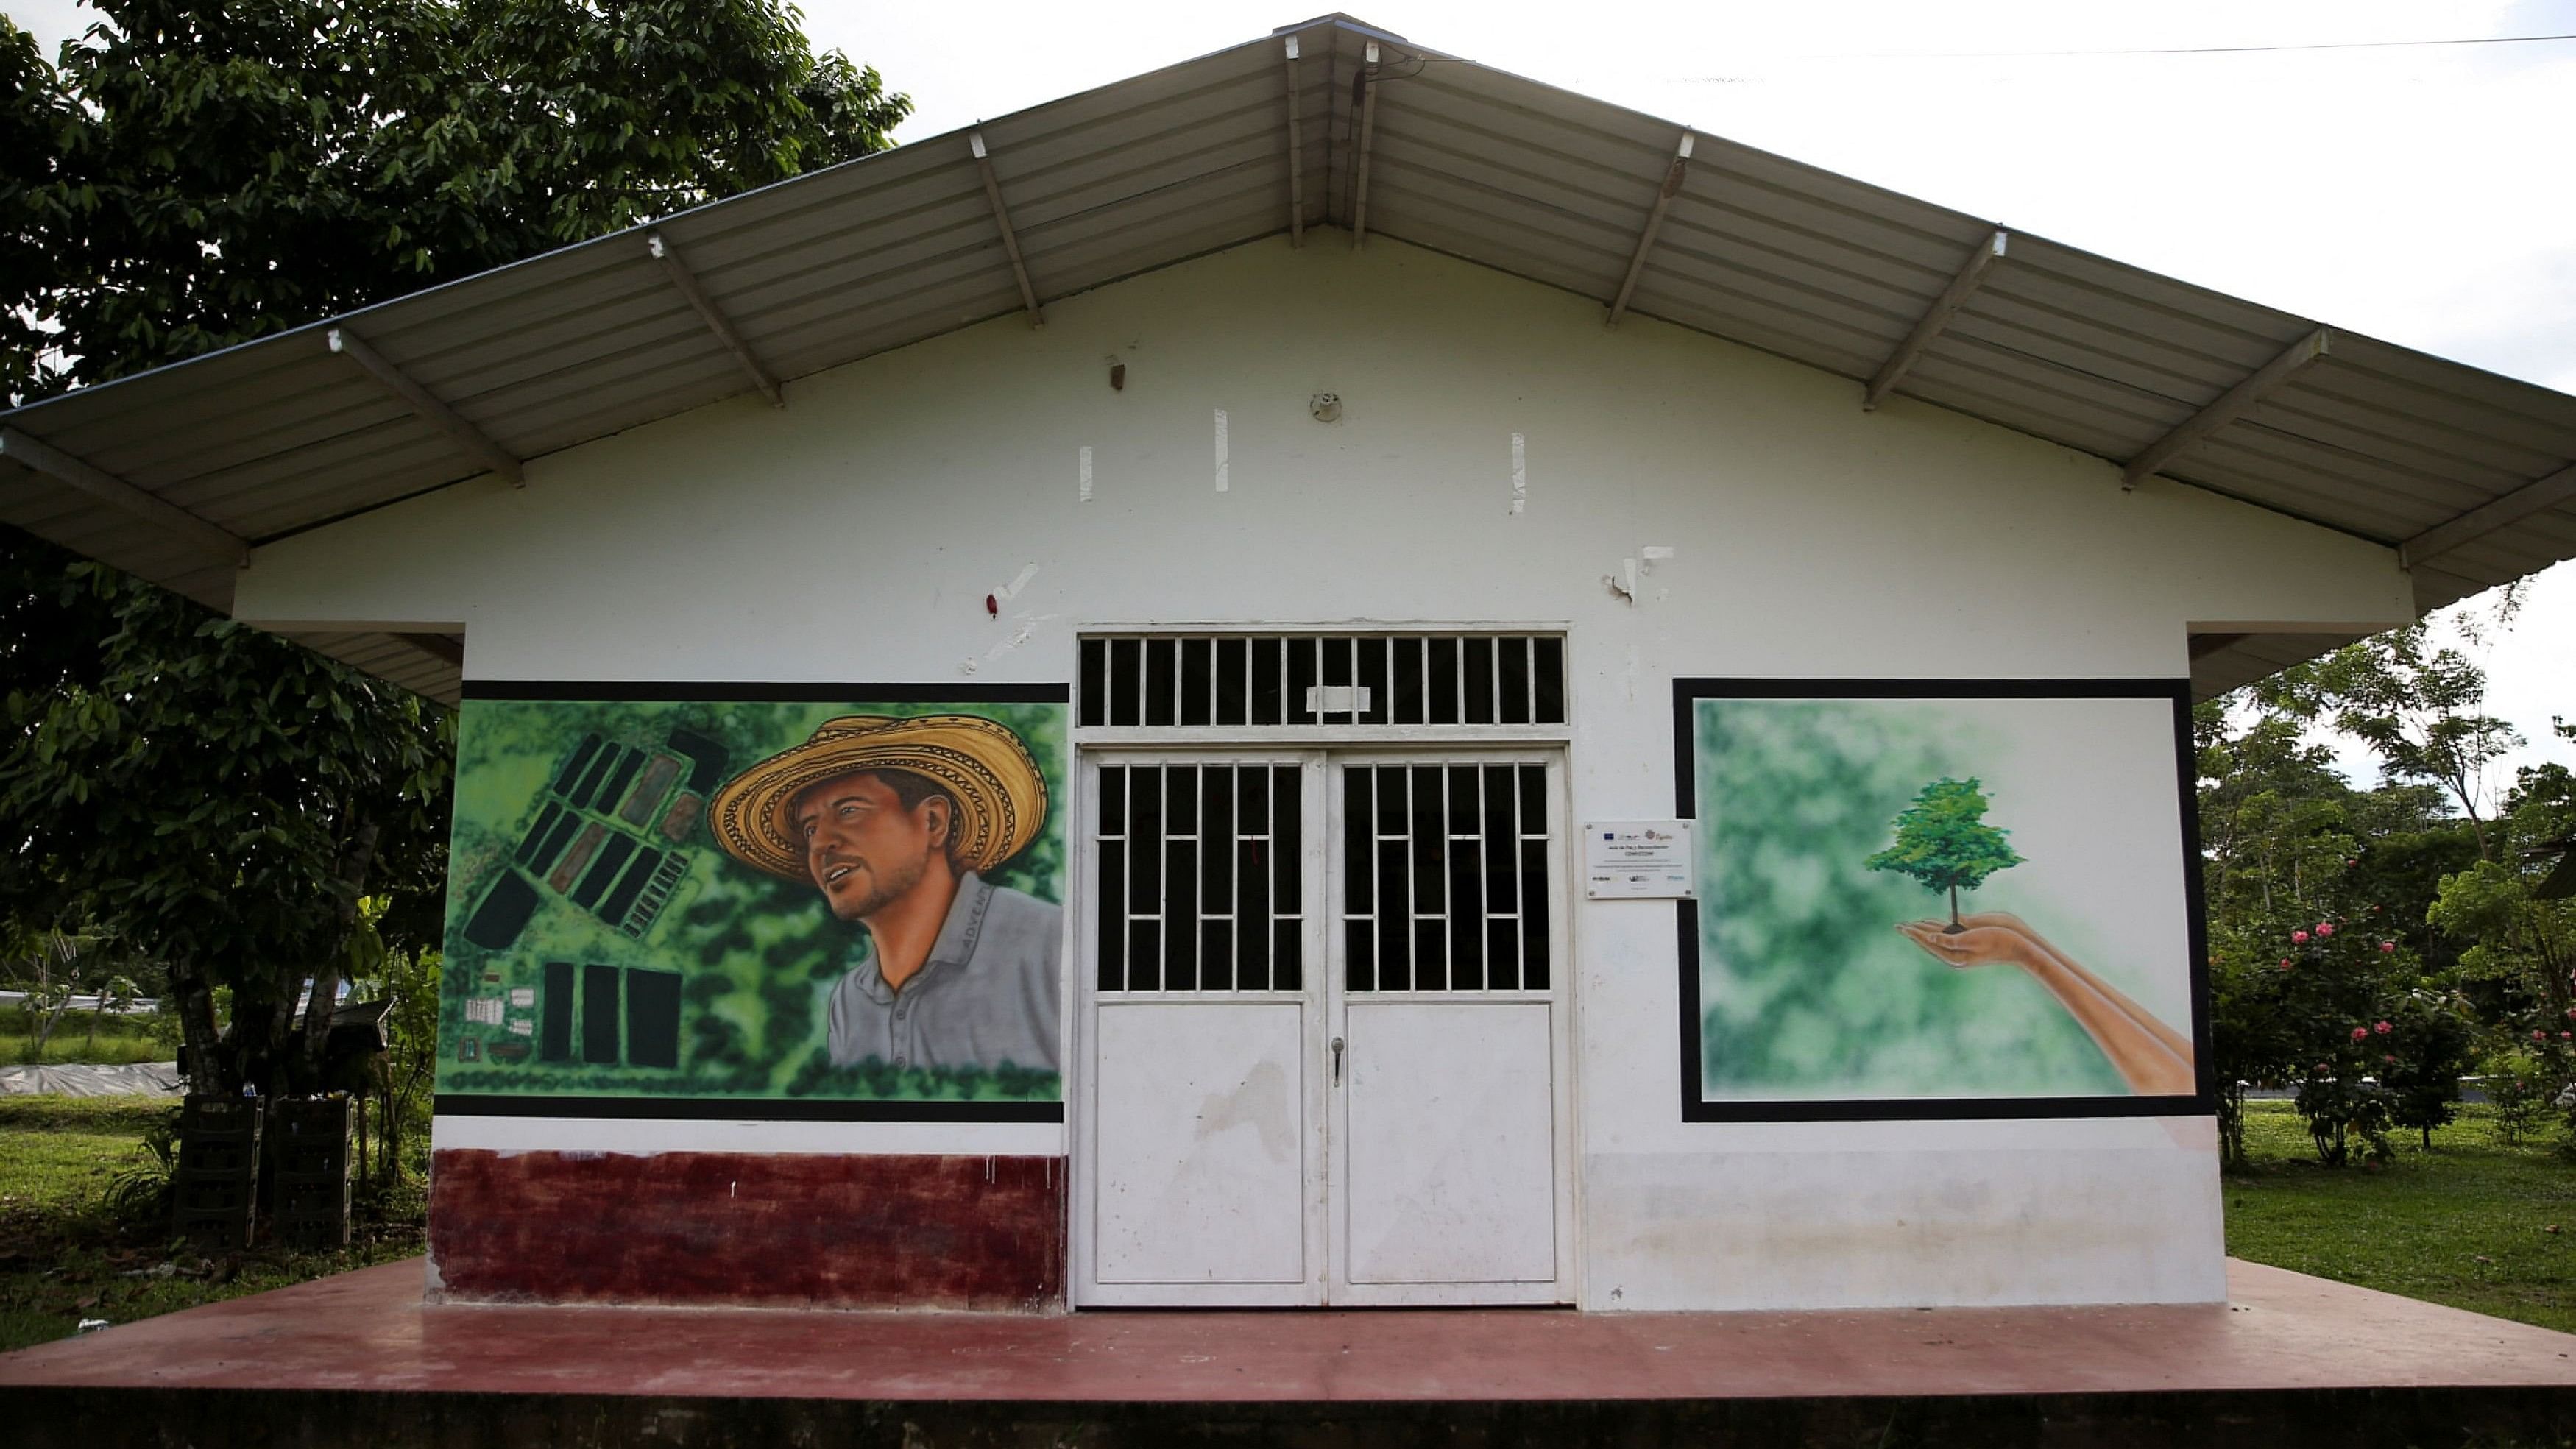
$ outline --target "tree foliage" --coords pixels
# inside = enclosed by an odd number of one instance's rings
[[[1948,891],[1953,929],[1958,925],[1958,890],[1976,888],[1990,875],[2024,860],[2009,848],[2008,831],[1983,823],[1989,804],[1976,777],[1964,781],[1943,777],[1925,785],[1914,802],[1896,817],[1894,844],[1867,859],[1869,869],[1898,872],[1913,877],[1931,891]]]
[[[93,0],[104,19],[48,63],[31,38],[0,17],[0,268],[0,391],[19,398],[118,376],[466,275],[884,147],[911,103],[836,51],[813,55],[792,6],[758,0]]]
[[[17,846],[0,877],[0,908],[12,922],[93,920],[111,929],[125,949],[164,968],[196,1068],[224,1091],[250,1081],[268,1090],[310,1085],[360,893],[371,880],[416,902],[408,930],[430,934],[444,865],[446,782],[452,756],[450,715],[427,701],[100,565],[75,563],[25,540],[0,558],[14,565],[0,592],[27,621],[52,620],[54,634],[99,641],[93,656],[45,675],[24,667],[45,651],[18,651],[0,705],[0,816],[11,820]],[[289,1038],[289,1021],[308,998],[326,1007],[301,1040]],[[212,1003],[216,987],[230,988],[232,1022],[219,1029]]]
[[[13,398],[120,376],[355,308],[882,148],[911,103],[839,53],[812,54],[795,10],[775,0],[92,0],[102,20],[52,58],[0,16],[0,393]],[[167,977],[200,1089],[318,1087],[322,1040],[339,982],[398,960],[416,974],[441,906],[452,719],[426,701],[10,530],[0,530],[0,817],[11,821],[13,854],[0,858],[0,926],[95,925]]]
[[[2195,711],[2215,1060],[2226,1154],[2241,1161],[2242,1092],[2248,1083],[2290,1087],[2326,1161],[2386,1151],[2387,1133],[2403,1126],[2429,1137],[2456,1109],[2458,1078],[2483,1066],[2522,1115],[2576,1082],[2569,972],[2576,969],[2576,917],[2535,894],[2553,853],[2541,848],[2576,829],[2576,782],[2562,766],[2526,769],[2500,803],[2490,793],[2488,774],[2519,737],[2485,712],[2485,673],[2462,649],[2436,646],[2428,623],[2360,642]],[[2370,747],[2381,768],[2375,785],[2347,781],[2315,731],[2337,727]],[[2472,641],[2492,622],[2467,613],[2455,621]]]

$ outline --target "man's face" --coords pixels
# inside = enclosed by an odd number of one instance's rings
[[[923,879],[933,853],[945,850],[949,826],[947,800],[934,795],[907,812],[894,791],[872,772],[820,781],[796,795],[791,805],[791,820],[805,842],[808,870],[836,917],[845,921],[861,921],[910,892]]]

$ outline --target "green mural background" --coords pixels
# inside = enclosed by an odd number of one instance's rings
[[[674,730],[721,749],[720,779],[808,737],[823,721],[846,715],[980,714],[1017,732],[1041,767],[1050,796],[1046,821],[1031,845],[984,876],[1059,905],[1065,900],[1066,707],[1063,703],[467,700],[460,711],[438,1092],[563,1097],[685,1097],[883,1101],[1058,1101],[1062,1092],[1056,1073],[1015,1069],[898,1069],[876,1062],[834,1069],[826,1057],[824,1001],[848,968],[862,929],[833,919],[816,889],[779,880],[726,857],[706,828],[702,793],[689,790],[692,761],[673,752]],[[549,805],[563,809],[555,781],[587,735],[637,752],[673,756],[684,768],[629,824],[615,800],[581,817],[633,840],[637,853],[664,851],[667,870],[614,921],[518,860]],[[547,963],[572,963],[575,992],[587,967],[619,968],[627,982],[677,980],[679,1023],[674,1065],[614,1061],[548,1060],[540,1049]],[[504,947],[476,944],[467,928],[488,898],[514,875],[538,902]],[[624,794],[631,799],[649,783],[648,765]],[[623,1058],[638,1054],[630,1028]]]
[[[2018,968],[1951,969],[1896,933],[1898,923],[1947,917],[1946,898],[1866,862],[1890,843],[1894,818],[1936,777],[1980,778],[1993,806],[1989,817],[2032,862],[1999,872],[1962,900],[1963,911],[2013,911],[2171,1024],[2189,1032],[2187,905],[2182,893],[2169,700],[1699,699],[1691,708],[1697,812],[1701,1101],[1740,1101],[1947,1097],[2128,1095],[2128,1084],[2070,1015]],[[2099,747],[2134,756],[2162,730],[2161,759],[2125,759],[2093,781],[2081,751],[2115,724],[2128,744]]]

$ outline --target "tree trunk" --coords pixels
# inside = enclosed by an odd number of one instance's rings
[[[311,990],[306,1006],[303,1038],[297,1051],[299,1080],[318,1089],[324,1061],[324,1051],[350,934],[355,928],[359,896],[375,851],[380,829],[373,821],[361,818],[345,849],[336,871],[342,895],[337,910],[338,931],[331,947],[314,967]]]
[[[171,992],[178,1004],[183,1037],[189,1052],[189,1085],[196,1094],[229,1096],[239,1092],[241,1077],[237,1064],[226,1061],[214,1019],[213,995],[192,957],[181,956],[169,964]]]
[[[1949,887],[1949,896],[1951,919],[1949,924],[1945,929],[1944,934],[1962,934],[1965,929],[1960,920],[1958,901],[1958,887],[1954,884]]]

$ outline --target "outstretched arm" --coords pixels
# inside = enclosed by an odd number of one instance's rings
[[[1962,917],[1963,931],[1947,934],[1939,921],[1904,923],[1897,930],[1944,964],[1963,969],[1992,964],[2019,966],[2056,999],[2094,1040],[2135,1093],[2157,1095],[2180,1095],[2192,1093],[2196,1085],[2191,1042],[2131,999],[2065,955],[2014,915],[1988,911]]]

